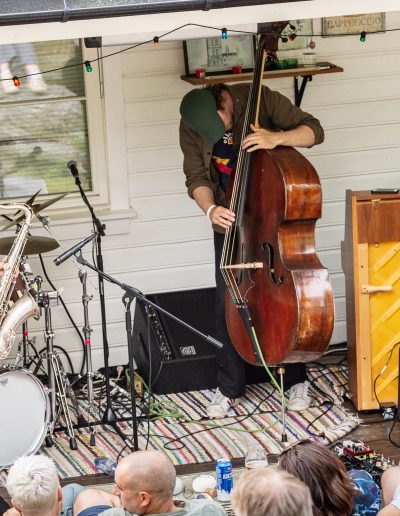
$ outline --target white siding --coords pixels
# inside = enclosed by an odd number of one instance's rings
[[[107,236],[103,239],[104,267],[110,275],[147,293],[213,286],[213,262],[212,235],[208,220],[186,194],[182,169],[182,157],[178,141],[179,108],[180,98],[192,87],[179,78],[184,72],[182,42],[163,42],[160,46],[146,45],[122,54],[122,77],[114,77],[115,81],[122,80],[125,120],[121,122],[126,149],[130,203],[137,215],[131,222],[125,220],[107,221]],[[322,261],[329,269],[335,294],[336,316],[333,342],[346,341],[345,289],[340,256],[340,245],[344,232],[344,202],[346,189],[364,189],[399,186],[400,180],[400,59],[400,32],[388,32],[380,35],[368,35],[364,44],[356,37],[316,38],[318,60],[332,62],[344,68],[344,73],[315,76],[306,88],[302,108],[320,118],[326,132],[325,143],[304,152],[319,172],[324,194],[323,216],[318,225],[316,234],[318,250]],[[111,365],[127,361],[126,339],[120,289],[106,283],[108,331]],[[70,261],[57,269],[52,263],[57,251],[44,255],[51,276],[59,288],[63,286],[65,300],[79,327],[83,326],[81,287],[76,270]],[[56,344],[64,346],[71,352],[76,365],[80,360],[80,345],[61,307],[54,309],[53,317],[56,333]],[[97,292],[91,288],[95,298],[89,307],[93,333],[94,366],[102,366],[101,324]],[[90,229],[89,225],[60,225],[57,230],[66,248],[87,235]],[[293,81],[289,78],[269,80],[268,85],[293,99]],[[387,28],[400,27],[400,13],[387,13]],[[30,325],[40,340],[44,320]],[[41,272],[39,262],[33,258],[30,263],[36,274]],[[315,21],[315,32],[319,32],[319,21]],[[108,138],[119,138],[113,132]]]

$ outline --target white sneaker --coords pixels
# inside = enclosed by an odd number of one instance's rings
[[[39,75],[34,75],[36,76],[30,76],[28,79],[28,85],[31,91],[35,92],[36,93],[45,93],[47,90],[47,85],[43,78]]]
[[[231,406],[235,405],[235,400],[231,398],[226,397],[222,394],[218,388],[215,392],[213,399],[206,409],[206,411],[208,418],[213,419],[223,418],[226,417]]]
[[[303,383],[298,383],[291,387],[289,395],[289,399],[287,409],[291,411],[300,411],[305,410],[309,408],[311,404],[311,398],[308,394],[309,384],[308,380]]]
[[[11,94],[18,93],[20,90],[20,88],[16,86],[12,80],[3,80],[2,82],[2,86],[4,93]]]

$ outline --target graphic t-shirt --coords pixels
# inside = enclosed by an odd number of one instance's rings
[[[212,153],[212,161],[218,173],[221,187],[226,192],[229,182],[230,175],[236,163],[237,158],[233,146],[233,131],[227,131],[219,141],[214,145]]]

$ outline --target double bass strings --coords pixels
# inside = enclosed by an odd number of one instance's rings
[[[226,230],[220,266],[221,272],[228,288],[233,302],[238,306],[245,306],[245,301],[236,282],[232,265],[234,261],[233,257],[238,228],[238,217],[240,217],[244,208],[246,192],[245,184],[246,182],[246,175],[249,174],[249,165],[251,157],[248,152],[244,150],[240,146],[231,197],[230,208],[236,215],[236,220],[234,224]],[[250,131],[250,127],[251,117],[255,118],[258,111],[259,99],[256,93],[260,91],[262,83],[261,77],[265,61],[263,44],[259,44],[257,51],[256,66],[254,74],[254,79],[250,88],[243,128],[241,138],[241,142]]]

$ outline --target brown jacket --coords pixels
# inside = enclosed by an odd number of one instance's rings
[[[196,132],[187,127],[181,119],[180,128],[180,144],[184,157],[183,168],[186,178],[186,185],[189,196],[193,198],[193,190],[200,186],[208,186],[213,190],[216,205],[225,205],[225,193],[220,186],[218,174],[212,165],[211,160],[212,147],[207,144]],[[311,115],[294,106],[289,99],[278,92],[270,90],[267,86],[263,86],[259,120],[260,127],[275,131],[284,130],[290,130],[302,125],[307,125],[312,129],[315,135],[315,144],[323,143],[324,133],[319,121]],[[233,100],[234,108],[234,119],[233,134],[235,151],[238,152],[241,138],[250,84],[237,84],[229,87]]]

